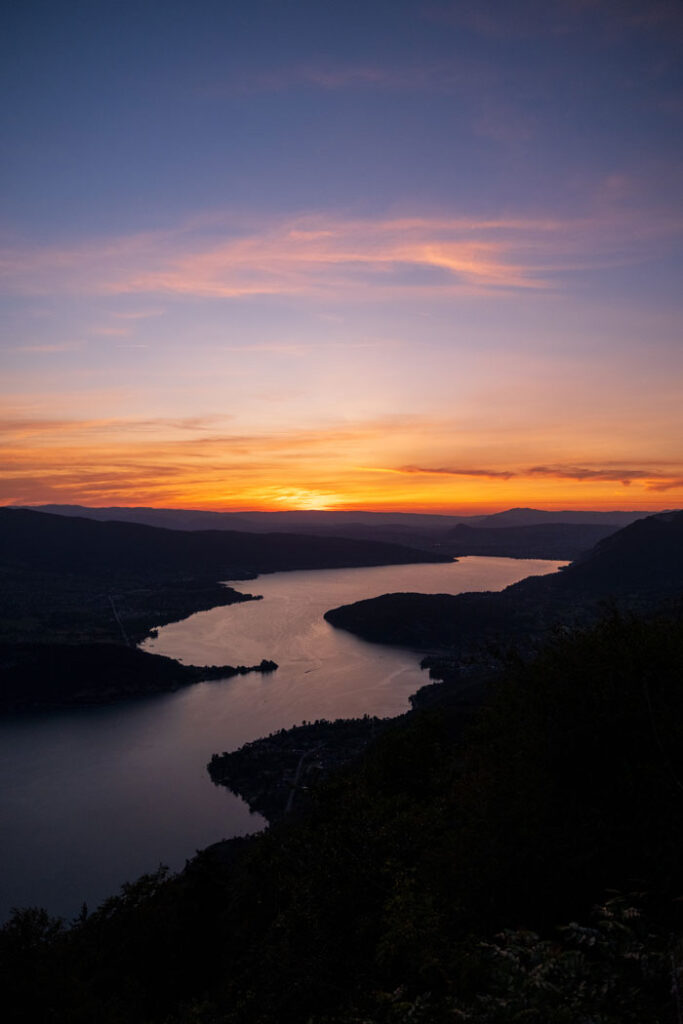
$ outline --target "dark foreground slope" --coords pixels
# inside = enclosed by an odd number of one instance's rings
[[[603,1024],[675,1024],[683,931],[679,896],[683,889],[683,620],[679,617],[636,619],[613,615],[588,631],[558,638],[532,664],[511,666],[500,678],[487,709],[467,728],[457,707],[447,705],[409,714],[385,731],[358,762],[318,789],[307,811],[258,836],[209,848],[175,878],[146,877],[67,930],[37,911],[20,912],[0,934],[4,1012],[8,1021],[48,1020],[56,1024],[338,1024],[403,1024],[407,1021],[493,1024],[599,1021]],[[591,907],[611,901],[592,918]]]
[[[468,651],[495,640],[517,641],[530,636],[540,636],[556,624],[579,624],[594,620],[603,602],[612,601],[625,608],[648,609],[667,598],[674,598],[683,592],[683,512],[671,512],[637,521],[600,542],[588,553],[557,574],[524,580],[499,593],[448,595],[391,594],[328,611],[325,617],[330,623],[372,641],[406,645],[419,649]]]

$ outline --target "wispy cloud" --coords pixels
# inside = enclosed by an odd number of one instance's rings
[[[35,292],[81,289],[107,294],[144,293],[233,298],[254,295],[333,293],[347,289],[411,287],[410,273],[432,271],[434,288],[543,288],[542,277],[525,267],[512,239],[495,236],[494,224],[419,219],[388,221],[343,220],[321,216],[306,216],[237,234],[226,228],[222,242],[209,241],[191,227],[144,237],[137,236],[90,244],[69,250],[51,249],[4,253],[2,273],[10,287]]]
[[[683,488],[683,478],[679,474],[681,466],[676,464],[674,473],[669,472],[660,464],[637,468],[622,466],[558,465],[517,466],[513,468],[497,469],[472,466],[443,466],[435,467],[416,465],[406,465],[388,469],[376,469],[377,472],[388,472],[411,475],[467,477],[497,480],[540,478],[564,481],[618,483],[626,487],[638,481],[648,490],[661,491]]]
[[[0,419],[0,431],[5,441],[3,464],[7,467],[25,462],[24,440],[37,439],[37,444],[28,443],[39,461],[47,461],[52,467],[69,450],[77,460],[83,455],[97,463],[130,459],[131,452],[162,466],[171,459],[182,466],[186,460],[209,460],[217,466],[234,459],[246,459],[252,467],[276,459],[319,460],[321,451],[335,457],[351,453],[355,447],[369,441],[375,442],[395,433],[403,434],[415,429],[415,416],[389,416],[353,423],[332,423],[274,431],[251,432],[226,429],[232,418],[229,414],[191,417],[109,418],[44,418],[39,416],[18,414]]]
[[[152,432],[163,433],[178,431],[189,434],[214,432],[233,418],[229,414],[223,415],[181,417],[129,418],[114,417],[81,419],[16,415],[0,419],[0,435],[7,446],[29,438],[40,437],[43,444],[54,442],[63,443],[65,439],[70,437],[95,439],[98,435],[106,435],[109,440],[125,438],[129,435]],[[6,459],[11,457],[9,450],[5,449]]]
[[[678,477],[654,479],[649,480],[646,484],[647,489],[651,491],[660,492],[675,490],[679,490],[683,493],[683,476]]]
[[[627,487],[634,483],[641,483],[648,490],[670,490],[678,488],[683,484],[680,476],[681,464],[674,464],[674,472],[668,471],[665,464],[659,463],[638,467],[623,465],[594,466],[590,465],[550,465],[532,466],[521,472],[528,477],[545,477],[555,480],[568,480],[580,482],[615,482]]]
[[[224,214],[206,215],[164,231],[89,242],[70,248],[7,248],[1,256],[0,271],[6,290],[27,293],[83,293],[111,295],[141,294],[215,298],[239,298],[272,295],[333,297],[338,296],[481,293],[547,289],[555,285],[567,270],[618,266],[647,259],[680,230],[680,217],[617,212],[612,205],[575,220],[535,217],[486,218],[405,216],[380,219],[345,218],[324,213],[250,224]],[[104,325],[99,333],[120,333],[128,328]]]
[[[534,466],[526,470],[529,476],[545,476],[560,479],[583,481],[595,480],[617,482],[627,486],[636,480],[650,479],[653,475],[653,470],[621,467],[611,468],[594,468],[583,466]]]
[[[9,351],[19,352],[33,354],[57,354],[76,351],[83,347],[83,342],[75,341],[69,342],[42,343],[34,344],[8,346]]]
[[[460,477],[478,477],[492,479],[509,479],[518,474],[508,470],[495,470],[482,468],[464,467],[425,467],[413,465],[407,465],[397,468],[396,472],[412,475],[442,475]]]
[[[682,462],[674,463],[669,470],[666,464],[659,463],[654,465],[637,468],[618,466],[605,468],[585,466],[536,466],[527,470],[528,476],[545,476],[550,478],[564,480],[617,482],[627,487],[639,481],[649,491],[663,491],[683,489]]]
[[[424,276],[411,281],[411,275],[432,271],[434,288],[540,288],[545,285],[540,276],[531,273],[514,254],[511,242],[493,237],[485,225],[479,233],[476,225],[454,227],[453,223],[426,220],[400,221],[346,221],[314,216],[275,225],[245,237],[231,238],[208,249],[195,250],[166,261],[164,266],[132,275],[120,284],[124,290],[227,297],[261,294],[331,294],[347,290],[407,288],[424,286]]]

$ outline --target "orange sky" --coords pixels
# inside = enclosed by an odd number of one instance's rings
[[[645,445],[632,462],[596,457],[595,439],[583,439],[584,460],[567,458],[576,442],[556,436],[548,439],[520,431],[510,452],[504,430],[468,430],[449,420],[399,416],[371,422],[255,434],[234,432],[218,418],[170,422],[159,419],[146,421],[13,419],[3,424],[7,438],[0,481],[6,503],[77,503],[93,505],[141,505],[221,509],[356,508],[476,513],[523,505],[547,508],[656,509],[677,506],[683,496],[683,472],[673,453],[655,463],[649,461]]]

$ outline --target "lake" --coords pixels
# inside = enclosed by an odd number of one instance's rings
[[[414,651],[366,643],[325,623],[321,615],[332,607],[389,592],[453,593],[500,589],[525,577],[556,571],[565,562],[468,557],[453,563],[276,573],[245,583],[230,583],[238,591],[263,595],[263,600],[213,609],[162,628],[143,648],[193,664],[254,664],[265,658],[278,662],[278,671],[264,675],[257,673],[192,686],[174,693],[94,708],[20,715],[0,720],[0,826],[4,840],[0,852],[0,921],[13,906],[41,905],[57,915],[74,916],[84,901],[92,908],[126,882],[164,863],[176,871],[199,849],[220,839],[260,830],[266,822],[226,789],[212,785],[205,767],[211,755],[305,720],[369,715],[390,716],[407,710],[409,696],[428,680]]]

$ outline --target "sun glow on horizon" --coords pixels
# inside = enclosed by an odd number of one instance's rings
[[[340,494],[323,493],[302,489],[274,488],[274,493],[272,499],[272,508],[299,510],[324,511],[336,508],[345,498]]]
[[[319,450],[300,449],[295,438],[290,449],[271,448],[265,439],[259,455],[253,438],[247,451],[238,456],[229,442],[222,447],[211,440],[206,451],[195,440],[188,445],[112,443],[105,449],[83,445],[40,445],[27,440],[6,451],[7,464],[0,472],[0,500],[9,504],[83,504],[97,507],[142,506],[230,511],[283,510],[322,511],[347,510],[426,512],[448,514],[483,514],[514,507],[561,509],[621,509],[654,511],[683,505],[683,465],[659,464],[617,467],[588,460],[583,465],[559,464],[554,466],[506,464],[499,458],[485,467],[449,466],[421,467],[417,465],[359,468],[323,445]]]

